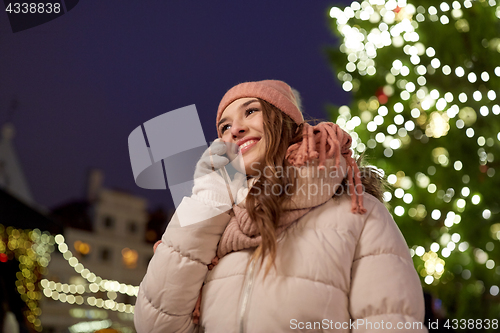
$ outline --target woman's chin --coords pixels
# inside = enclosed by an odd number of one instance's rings
[[[253,161],[248,163],[245,162],[245,171],[247,175],[254,176],[258,175],[262,172],[260,171],[261,167],[261,162],[257,161]]]
[[[259,174],[260,164],[260,162],[252,162],[248,163],[246,162],[238,156],[238,158],[234,159],[231,163],[231,164],[237,171],[245,174],[246,175],[254,175]]]

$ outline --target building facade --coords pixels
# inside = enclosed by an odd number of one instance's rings
[[[94,188],[88,201],[69,203],[54,210],[54,218],[69,226],[65,227],[63,237],[56,236],[56,249],[53,254],[45,279],[41,283],[45,297],[42,301],[42,314],[40,318],[46,332],[60,333],[65,332],[93,332],[100,328],[113,327],[123,333],[134,332],[133,323],[133,307],[139,284],[145,274],[148,263],[153,254],[152,246],[145,239],[148,217],[146,200],[121,191]]]

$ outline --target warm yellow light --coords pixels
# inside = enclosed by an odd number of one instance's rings
[[[90,251],[90,246],[88,243],[82,242],[78,240],[74,242],[74,247],[76,251],[84,255],[87,255]]]
[[[136,268],[137,265],[138,255],[137,251],[132,249],[126,248],[125,248],[121,250],[123,263],[126,267],[131,269]]]

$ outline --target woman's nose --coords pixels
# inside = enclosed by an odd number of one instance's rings
[[[236,138],[240,136],[246,132],[247,131],[247,127],[241,122],[234,121],[231,127],[231,135]]]

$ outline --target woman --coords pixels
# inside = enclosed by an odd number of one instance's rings
[[[195,183],[192,197],[184,199],[163,236],[140,287],[135,310],[135,324],[138,332],[276,332],[296,330],[307,331],[363,331],[393,329],[412,332],[427,332],[422,323],[424,311],[422,290],[405,242],[393,219],[381,201],[381,190],[374,175],[361,175],[350,151],[351,137],[334,123],[322,123],[314,127],[304,122],[296,95],[286,82],[267,80],[240,84],[227,91],[220,104],[217,115],[217,128],[220,140],[216,140],[201,158],[195,171]],[[237,152],[233,145],[238,146],[243,163],[236,167],[247,174],[248,188],[244,186],[244,177],[236,175],[229,183],[212,171],[227,165]],[[199,223],[189,223],[189,212],[210,217]],[[363,187],[377,196],[364,192]]]

